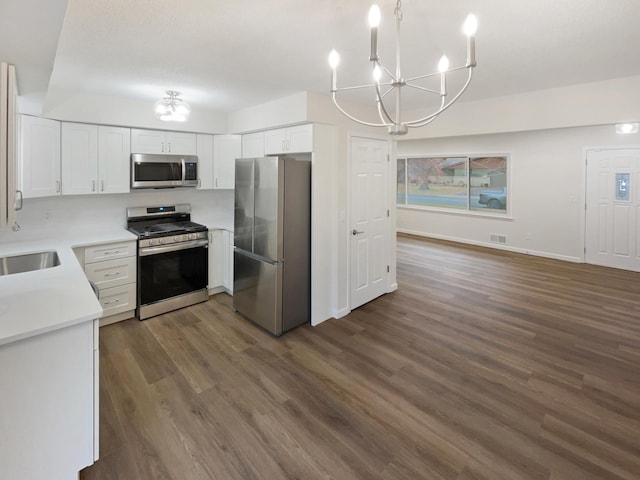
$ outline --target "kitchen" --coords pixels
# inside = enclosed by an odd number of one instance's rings
[[[53,67],[50,71],[52,84],[47,100],[47,118],[59,124],[61,143],[65,127],[85,126],[99,135],[103,128],[129,128],[129,140],[133,144],[133,129],[160,132],[166,138],[175,133],[195,135],[195,151],[202,163],[200,185],[192,188],[155,191],[125,191],[101,194],[100,178],[84,183],[95,192],[65,193],[64,166],[70,164],[61,158],[52,158],[46,169],[41,164],[30,173],[35,176],[51,173],[44,183],[46,196],[26,194],[13,222],[0,230],[0,251],[3,256],[32,251],[56,250],[62,267],[74,266],[60,277],[55,267],[36,273],[54,284],[64,284],[69,288],[46,290],[55,307],[46,312],[67,315],[68,304],[83,310],[69,315],[86,323],[101,314],[83,270],[96,262],[87,262],[87,249],[97,245],[136,241],[125,229],[127,208],[189,204],[192,220],[209,228],[209,293],[231,291],[231,256],[234,198],[227,160],[236,157],[295,151],[313,153],[312,223],[313,239],[312,324],[348,314],[348,217],[348,141],[354,130],[336,114],[325,95],[311,91],[275,94],[267,98],[250,97],[242,106],[227,114],[194,110],[191,124],[169,127],[152,116],[150,99],[128,98],[111,92],[91,93],[77,87],[62,89],[61,79],[70,74]],[[477,118],[488,107],[471,103],[458,113],[452,110],[451,123],[434,124],[433,136],[449,129],[469,136],[520,129],[561,128],[597,124],[608,124],[629,116],[637,94],[632,81],[616,83],[616,101],[611,102],[608,85],[590,85],[585,88],[594,103],[608,108],[587,118],[580,107],[584,97],[566,100],[571,108],[563,108],[560,116],[533,109],[534,114],[506,125],[520,105],[516,97],[509,106],[498,101],[494,116],[481,126],[468,124],[467,118]],[[62,31],[64,12],[46,17],[48,7],[27,5],[31,13],[40,9],[42,34],[31,39],[33,51],[44,51],[59,42],[58,67],[78,53],[83,43],[74,40],[73,29]],[[24,317],[47,318],[33,298],[42,298],[43,290],[27,281],[9,284],[6,277],[1,283],[3,300],[0,312],[13,302],[33,308]],[[98,355],[97,326],[79,331],[85,346],[82,359],[67,358],[69,364],[83,364],[80,375],[94,386],[93,358]],[[70,1],[67,21],[77,29],[102,31],[88,11],[89,6]],[[38,90],[29,85],[21,85],[20,113],[37,117],[43,113],[36,107]],[[186,70],[179,65],[184,60],[159,38],[158,50],[164,53],[152,59],[159,64],[166,61],[164,51],[176,63],[170,70]],[[297,128],[311,129],[305,148],[288,149]],[[95,411],[86,409],[79,425],[96,424]],[[86,405],[98,396],[85,389],[76,396]],[[98,80],[83,70],[74,81],[90,84]],[[114,12],[102,5],[101,13],[127,19],[126,9]],[[176,81],[164,72],[162,90],[153,93],[156,97]],[[537,103],[534,96],[519,98],[527,106]],[[395,281],[394,252],[391,256],[391,286]],[[379,138],[381,134],[359,128],[355,131]],[[395,231],[396,213],[393,207],[389,229]],[[46,331],[51,325],[34,325],[33,331]],[[221,46],[226,39],[213,32],[215,42]],[[18,338],[23,324],[6,338]],[[44,21],[59,18],[59,30],[53,33],[55,21]],[[161,21],[171,22],[170,15],[162,12]],[[128,315],[134,309],[126,309],[115,316]],[[391,157],[395,158],[396,145],[393,141]],[[69,291],[82,297],[67,297]],[[96,453],[82,452],[85,458]],[[242,78],[235,77],[234,81],[241,84]],[[52,173],[60,169],[58,178]]]

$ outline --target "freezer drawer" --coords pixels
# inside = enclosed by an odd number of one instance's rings
[[[274,335],[279,335],[283,334],[282,315],[282,265],[278,263],[269,263],[240,253],[236,250],[234,254],[234,285],[233,306],[235,310],[254,322]]]

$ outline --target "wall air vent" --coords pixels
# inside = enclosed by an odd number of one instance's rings
[[[502,244],[506,244],[506,235],[492,234],[490,236],[490,242],[495,243]]]

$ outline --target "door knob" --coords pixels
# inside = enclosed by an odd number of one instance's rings
[[[363,231],[358,231],[355,229],[352,230],[352,235],[354,236],[364,233]]]

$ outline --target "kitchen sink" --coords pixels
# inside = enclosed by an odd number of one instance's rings
[[[11,256],[0,257],[0,275],[7,275],[51,268],[60,265],[60,261],[56,251],[44,251],[35,253]]]

